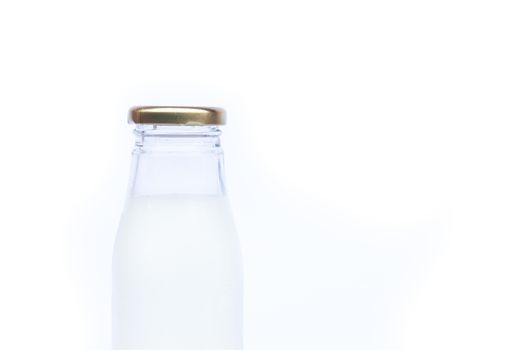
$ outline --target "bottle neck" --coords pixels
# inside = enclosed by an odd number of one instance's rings
[[[220,142],[221,131],[215,126],[171,126],[149,125],[137,125],[135,132],[135,147],[133,153],[132,170],[129,189],[129,196],[176,195],[210,195],[221,196],[225,194],[223,178],[223,154]]]

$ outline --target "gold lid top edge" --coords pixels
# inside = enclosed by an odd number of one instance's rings
[[[129,114],[128,122],[134,124],[148,124],[171,125],[185,125],[189,126],[208,125],[226,125],[226,113],[224,109],[215,107],[174,106],[138,106],[130,109]]]

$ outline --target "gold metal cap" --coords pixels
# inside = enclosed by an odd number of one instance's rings
[[[143,124],[183,125],[226,125],[226,111],[220,108],[202,107],[168,106],[143,106],[130,109],[128,123]]]

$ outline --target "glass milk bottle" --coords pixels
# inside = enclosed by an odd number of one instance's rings
[[[135,142],[128,196],[115,243],[113,258],[113,350],[240,350],[242,326],[242,285],[240,251],[224,186],[223,169],[223,154],[220,142],[220,125],[225,124],[225,112],[217,108],[177,107],[139,107],[131,110],[129,121],[135,125]]]

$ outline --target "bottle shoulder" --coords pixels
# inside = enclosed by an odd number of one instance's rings
[[[211,244],[216,241],[221,242],[237,239],[233,219],[228,200],[226,196],[196,195],[181,195],[140,196],[129,198],[125,206],[121,219],[117,236],[117,245],[119,239],[136,240],[145,245],[152,244],[157,241],[164,242],[171,245],[196,244],[200,242],[204,244]]]

